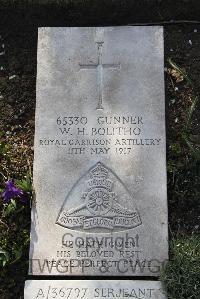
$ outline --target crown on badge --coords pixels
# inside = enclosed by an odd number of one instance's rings
[[[98,166],[96,166],[92,169],[90,173],[91,173],[92,177],[103,178],[107,178],[108,174],[108,170],[103,166],[101,162],[98,162],[97,165]]]

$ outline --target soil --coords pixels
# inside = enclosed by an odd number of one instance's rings
[[[180,24],[178,25],[165,25],[165,68],[167,147],[169,223],[170,238],[183,235],[199,234],[200,230],[199,177],[199,159],[194,156],[200,145],[200,115],[199,110],[200,102],[197,103],[188,132],[194,151],[191,155],[191,151],[183,138],[184,131],[188,116],[188,111],[195,95],[200,95],[200,83],[199,79],[200,69],[200,24]],[[0,187],[4,186],[5,182],[9,177],[16,178],[23,178],[24,174],[32,169],[33,155],[34,123],[36,79],[37,45],[37,25],[53,24],[53,19],[49,20],[45,12],[43,20],[43,12],[41,9],[40,18],[32,13],[30,18],[20,12],[15,13],[11,11],[5,16],[1,10],[0,15],[1,20],[0,41],[0,126],[1,138],[9,147],[10,160],[2,158],[1,167],[3,174],[0,178]],[[6,277],[0,276],[2,281],[0,289],[0,299],[17,298],[23,298],[23,285],[27,275],[28,246],[20,261],[8,268],[5,273]],[[61,25],[96,25],[101,24],[105,25],[111,22],[107,20],[89,21],[87,16],[78,21],[75,19],[80,16],[78,11],[71,10],[66,23],[61,13],[60,15],[61,21],[56,17],[55,23]],[[184,70],[194,83],[194,90],[178,73],[174,72],[168,61],[169,57]],[[28,210],[25,215],[28,227],[30,224],[30,214]],[[13,235],[19,232],[15,227]],[[128,21],[119,23],[126,25]],[[120,24],[116,22],[112,25]],[[0,226],[0,230],[4,228]]]

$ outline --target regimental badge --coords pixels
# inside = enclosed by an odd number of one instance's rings
[[[96,232],[113,231],[128,230],[137,227],[142,224],[140,216],[134,204],[134,200],[130,193],[116,174],[105,166],[103,163],[99,162],[87,171],[85,175],[81,177],[68,194],[66,199],[57,219],[56,223],[66,228],[67,228],[79,231],[87,231],[92,230]]]

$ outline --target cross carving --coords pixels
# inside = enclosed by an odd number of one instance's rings
[[[98,59],[97,64],[79,64],[81,70],[87,70],[96,69],[97,71],[97,79],[98,97],[98,102],[96,110],[104,109],[103,106],[103,70],[106,69],[120,69],[120,64],[103,64],[102,61],[102,51],[103,43],[105,42],[100,41],[102,42],[96,42],[97,46],[98,54]]]

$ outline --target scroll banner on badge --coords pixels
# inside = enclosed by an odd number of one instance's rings
[[[136,215],[130,217],[116,216],[111,218],[103,217],[80,217],[82,216],[76,217],[72,216],[62,217],[59,221],[62,226],[68,228],[72,228],[79,227],[85,229],[97,228],[101,228],[114,229],[115,227],[128,228],[132,228],[136,227],[141,224],[140,216]]]

